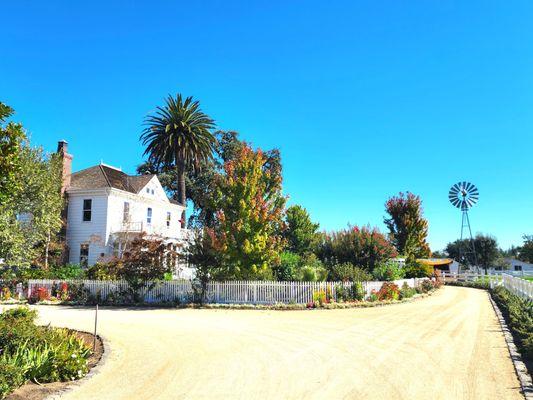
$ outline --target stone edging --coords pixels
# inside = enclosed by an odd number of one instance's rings
[[[111,351],[107,340],[102,337],[103,336],[96,334],[97,338],[101,341],[103,348],[103,352],[101,357],[97,364],[85,375],[82,379],[70,382],[69,385],[46,397],[44,400],[57,400],[67,393],[83,385],[92,378],[100,373],[102,368],[105,364],[109,356]],[[77,330],[80,332],[92,334],[93,333],[85,331]]]
[[[488,292],[489,298],[501,326],[516,373],[518,376],[522,390],[522,393],[527,400],[533,400],[533,386],[532,379],[528,372],[520,354],[518,351],[511,333],[499,308],[491,296],[490,292]]]

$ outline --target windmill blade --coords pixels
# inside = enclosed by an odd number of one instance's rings
[[[456,193],[460,191],[460,183],[457,183],[453,185],[451,190],[455,190],[453,191],[456,192]]]

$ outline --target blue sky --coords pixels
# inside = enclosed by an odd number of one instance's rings
[[[430,223],[429,242],[435,251],[459,235],[460,213],[448,203],[447,192],[451,184],[464,179],[475,183],[480,191],[480,203],[470,212],[473,231],[494,234],[503,248],[520,243],[522,234],[533,232],[533,3],[527,0],[504,2],[482,1],[399,1],[183,2],[99,2],[18,1],[2,3],[0,74],[0,100],[16,108],[16,117],[31,133],[32,142],[53,151],[59,138],[68,139],[76,170],[103,161],[133,173],[144,152],[138,140],[143,119],[167,94],[180,92],[200,100],[204,110],[215,119],[220,129],[238,130],[245,139],[265,149],[280,147],[284,166],[284,189],[291,202],[304,205],[323,229],[336,229],[351,224],[371,224],[382,228],[385,199],[403,190],[420,194]]]

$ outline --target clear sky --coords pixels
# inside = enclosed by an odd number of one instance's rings
[[[279,1],[213,2],[15,1],[1,3],[0,100],[16,108],[16,120],[22,121],[31,134],[32,142],[53,151],[59,138],[68,140],[77,170],[103,161],[133,173],[144,151],[138,140],[143,119],[169,92],[195,96],[221,129],[240,131],[241,137],[264,149],[281,148],[284,167],[284,189],[291,202],[304,205],[324,229],[336,229],[351,224],[370,224],[383,228],[384,203],[388,197],[404,190],[420,194],[430,223],[429,240],[434,251],[459,236],[460,212],[449,204],[446,194],[451,184],[465,179],[478,185],[481,200],[471,213],[473,231],[494,234],[502,247],[521,243],[521,234],[533,232],[533,1]]]

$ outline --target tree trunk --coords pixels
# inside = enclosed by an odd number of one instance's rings
[[[51,239],[51,234],[49,229],[48,233],[45,248],[45,253],[44,266],[45,270],[48,270],[49,250],[49,246]]]
[[[178,165],[178,200],[181,205],[186,206],[186,192],[185,173],[185,169],[183,164],[179,164],[181,165]],[[184,225],[186,216],[184,211],[182,216],[181,216],[183,220],[182,225],[183,226]]]

